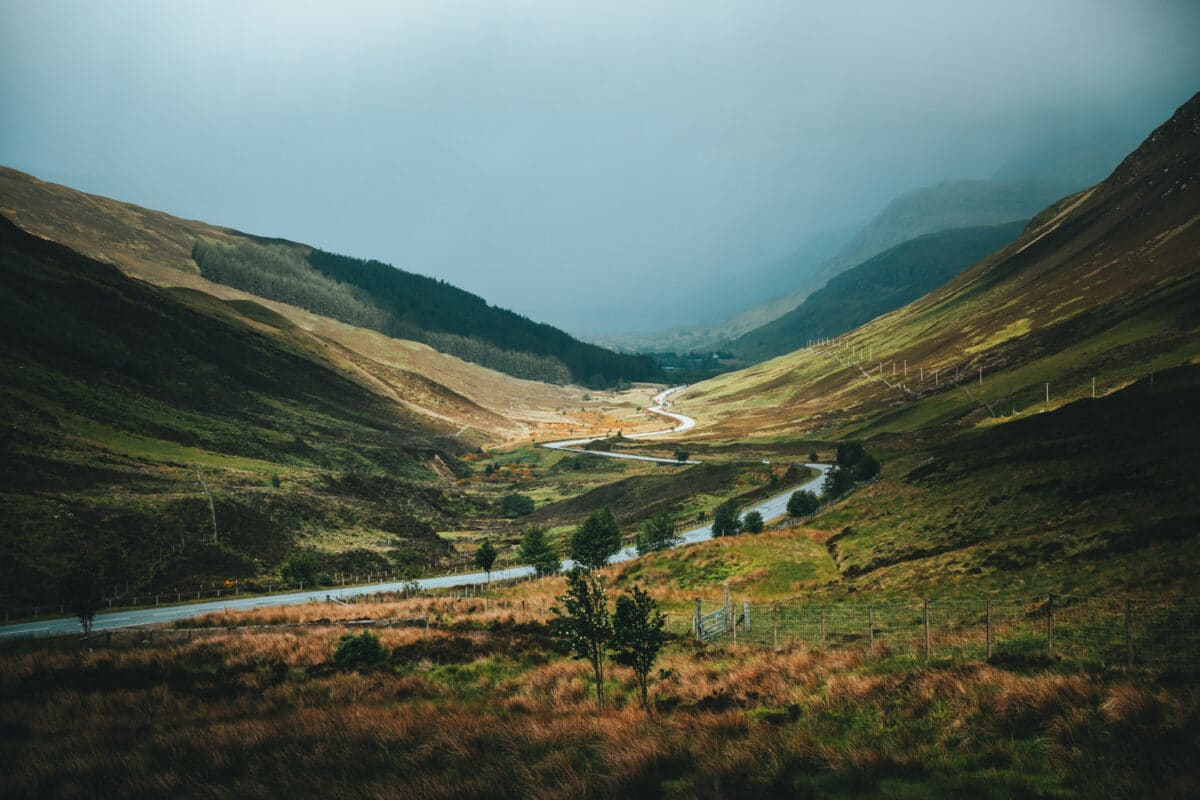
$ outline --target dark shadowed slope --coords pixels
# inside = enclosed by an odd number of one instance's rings
[[[426,464],[436,457],[453,465],[458,447],[447,430],[434,427],[336,369],[313,340],[264,308],[252,313],[194,291],[153,287],[57,244],[33,237],[0,217],[0,404],[5,422],[0,431],[4,468],[0,472],[0,536],[2,601],[23,605],[55,597],[57,576],[80,557],[116,582],[144,588],[207,575],[256,575],[260,566],[272,567],[310,531],[330,527],[394,536],[415,561],[433,558],[446,549],[428,522],[441,518],[447,507]],[[215,494],[216,535],[201,478]]]

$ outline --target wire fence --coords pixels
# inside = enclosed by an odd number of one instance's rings
[[[672,632],[707,642],[781,648],[796,645],[819,649],[860,649],[877,658],[905,656],[943,660],[1064,660],[1100,666],[1151,666],[1186,669],[1200,667],[1200,603],[1165,599],[1123,599],[1057,594],[1031,598],[906,599],[875,603],[768,603],[745,601],[703,613],[698,602],[691,619],[675,617]]]

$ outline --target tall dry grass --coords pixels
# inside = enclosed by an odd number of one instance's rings
[[[5,765],[5,797],[177,796],[231,797],[364,796],[397,798],[868,795],[888,785],[941,796],[984,795],[1188,796],[1200,773],[1193,757],[1200,728],[1200,705],[1192,687],[1048,671],[1014,672],[982,663],[889,671],[858,652],[672,645],[659,661],[664,674],[651,691],[655,714],[639,710],[632,673],[615,668],[608,685],[611,708],[595,713],[586,665],[557,653],[526,597],[526,610],[483,608],[481,601],[411,600],[352,608],[302,607],[225,615],[206,621],[207,629],[145,632],[85,651],[77,641],[28,644],[0,654],[0,761]],[[438,625],[373,629],[395,656],[390,665],[363,672],[337,671],[330,658],[346,621],[366,614],[380,620],[435,615]],[[277,619],[295,627],[249,627]]]

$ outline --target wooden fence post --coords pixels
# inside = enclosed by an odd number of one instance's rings
[[[875,653],[874,631],[873,616],[873,607],[868,605],[868,629],[870,653],[871,657],[874,657]]]
[[[1054,657],[1053,627],[1054,615],[1054,596],[1052,592],[1048,597],[1047,612],[1047,638],[1048,654],[1050,658]]]
[[[701,625],[701,618],[702,614],[701,609],[701,601],[699,598],[695,598],[694,603],[693,626],[694,636],[696,640],[702,640]]]
[[[986,658],[990,661],[992,657],[992,636],[991,607],[990,598],[986,600],[985,613],[986,656]]]
[[[744,599],[743,604],[743,614],[744,630],[748,633],[751,629],[750,602]]]
[[[773,648],[778,649],[778,606],[774,605],[772,607],[772,636]]]
[[[734,630],[736,627],[732,612],[729,588],[727,583],[723,585],[724,599],[724,607],[726,627],[730,630]]]
[[[924,637],[924,656],[926,661],[928,661],[931,653],[930,644],[929,609],[929,602],[927,598],[923,598],[923,615]]]

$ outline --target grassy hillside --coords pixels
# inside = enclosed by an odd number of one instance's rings
[[[475,445],[527,438],[545,430],[586,428],[595,415],[589,412],[573,416],[579,409],[579,390],[519,379],[440,352],[425,344],[386,336],[375,331],[204,279],[191,255],[197,242],[234,249],[285,253],[288,260],[298,259],[307,274],[321,278],[307,263],[309,249],[290,242],[248,236],[237,231],[188,220],[43,181],[12,169],[0,167],[0,213],[34,236],[61,243],[96,260],[116,265],[127,274],[159,286],[190,290],[234,303],[239,309],[266,309],[291,325],[290,335],[310,340],[307,346],[319,349],[339,369],[436,426],[451,425],[462,441]],[[520,367],[546,357],[500,350],[479,340],[436,333],[448,344],[468,346],[491,357],[499,353]],[[353,287],[340,286],[338,291],[353,294]]]
[[[489,306],[483,299],[445,283],[403,271],[377,261],[365,261],[283,243],[263,243],[247,240],[230,244],[203,240],[194,243],[192,254],[204,278],[396,338],[426,342],[442,351],[523,378],[561,384],[573,382],[595,388],[658,377],[660,372],[650,358],[617,354],[576,340],[549,325],[538,324],[506,310]]]
[[[113,580],[146,587],[199,576],[251,576],[272,571],[289,550],[317,545],[322,531],[338,529],[346,535],[341,547],[327,547],[330,567],[342,552],[361,550],[368,561],[430,562],[447,553],[432,526],[445,520],[457,502],[438,489],[432,461],[452,467],[461,448],[448,425],[432,425],[337,370],[313,340],[267,309],[229,304],[190,290],[160,290],[0,220],[0,288],[6,313],[0,317],[0,401],[7,424],[0,431],[5,462],[0,489],[4,509],[0,548],[5,554],[0,580],[4,603],[45,601],[57,594],[56,575],[81,557]],[[215,541],[202,480],[213,490],[218,530]],[[365,543],[388,537],[395,551],[366,553]]]
[[[1035,218],[1018,240],[933,293],[841,337],[828,347],[806,349],[690,387],[679,396],[678,407],[701,420],[685,447],[736,445],[746,451],[801,450],[847,437],[863,440],[884,464],[883,477],[779,544],[806,537],[811,582],[779,580],[796,556],[738,555],[739,544],[723,544],[712,558],[667,553],[627,568],[658,585],[697,584],[686,563],[694,557],[698,574],[734,576],[749,595],[906,596],[1012,591],[1186,596],[1195,592],[1197,518],[1183,465],[1200,444],[1193,408],[1200,380],[1200,96],[1183,107],[1100,185],[1062,200]],[[717,581],[700,582],[718,593]]]
[[[599,388],[662,377],[652,359],[620,354],[575,339],[551,326],[534,322],[441,281],[394,268],[386,264],[327,253],[297,243],[253,236],[44,183],[15,170],[0,167],[0,213],[31,233],[60,242],[83,254],[118,264],[132,274],[162,284],[206,288],[197,275],[270,299],[395,337],[418,340],[468,360],[524,378],[577,383]]]
[[[835,337],[918,298],[941,285],[980,259],[1013,241],[1020,233],[1026,222],[1022,221],[995,226],[954,229],[921,236],[891,248],[837,275],[797,307],[777,319],[722,346],[739,358],[753,362],[775,357],[804,346],[811,340]]]
[[[1194,596],[1200,560],[1200,519],[1188,487],[1190,477],[1181,467],[1200,446],[1200,423],[1191,409],[1200,387],[1200,366],[1189,365],[1155,375],[1101,398],[1079,400],[1043,414],[954,434],[944,430],[876,437],[867,446],[884,463],[882,476],[813,520],[781,533],[711,543],[646,558],[617,568],[618,582],[643,581],[656,587],[682,612],[691,596],[719,599],[726,581],[738,596],[762,600],[791,599],[837,601],[846,599],[1028,597],[1054,592],[1088,596],[1174,598]]]
[[[1038,214],[1019,239],[930,294],[838,338],[827,347],[805,349],[692,387],[678,397],[681,408],[701,420],[696,436],[718,440],[811,436],[825,439],[916,431],[938,423],[995,424],[1011,416],[1038,412],[1091,394],[1092,379],[1101,395],[1155,371],[1195,360],[1200,351],[1200,270],[1196,269],[1200,240],[1200,120],[1200,103],[1193,99],[1160,128],[1103,183],[1062,200]]]

